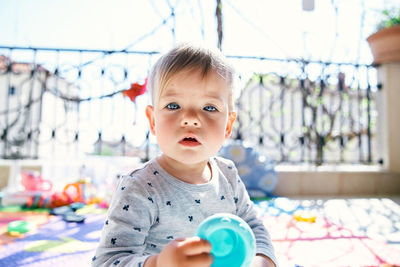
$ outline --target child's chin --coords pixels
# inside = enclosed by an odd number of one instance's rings
[[[202,155],[201,158],[198,154],[192,153],[184,153],[179,157],[178,161],[179,161],[184,164],[188,165],[192,165],[197,164],[203,162],[207,162],[209,158],[209,156]]]

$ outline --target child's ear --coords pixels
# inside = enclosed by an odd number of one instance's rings
[[[227,124],[225,132],[225,139],[229,138],[230,134],[231,134],[232,128],[237,116],[236,112],[230,112],[229,115]]]
[[[154,110],[153,106],[149,105],[146,108],[145,112],[149,122],[150,128],[151,133],[154,135],[155,135],[155,125],[154,114]]]

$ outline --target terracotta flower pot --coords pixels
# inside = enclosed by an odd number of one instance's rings
[[[380,30],[371,35],[367,38],[367,42],[368,42],[374,59],[372,64],[374,65],[391,62],[400,62],[400,24],[392,27],[383,29]]]

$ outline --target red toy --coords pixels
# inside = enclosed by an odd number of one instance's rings
[[[144,84],[142,85],[137,82],[136,83],[132,83],[130,89],[129,89],[122,91],[123,96],[127,96],[132,100],[130,101],[135,102],[136,97],[145,93],[146,91],[147,83],[147,79],[146,77]]]

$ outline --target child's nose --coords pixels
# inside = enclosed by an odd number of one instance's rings
[[[200,125],[200,121],[199,119],[194,112],[187,112],[186,115],[185,113],[181,122],[181,125],[182,127],[189,126],[199,127]]]

